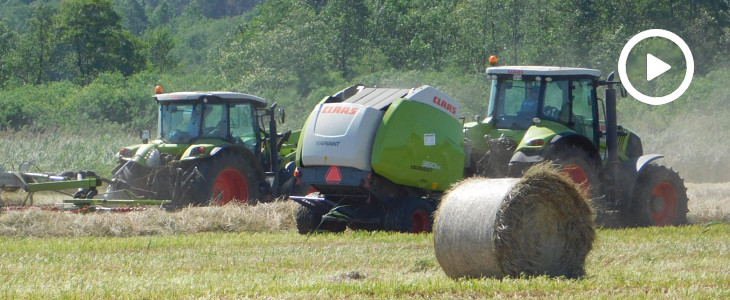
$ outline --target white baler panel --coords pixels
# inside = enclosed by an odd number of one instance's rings
[[[310,116],[303,134],[305,134],[302,145],[301,156],[302,164],[306,166],[327,166],[334,165],[344,167],[351,167],[366,171],[371,170],[371,158],[373,142],[384,113],[374,108],[352,103],[326,103],[317,106]]]
[[[460,113],[459,104],[454,99],[437,89],[427,85],[425,85],[409,92],[404,98],[423,103],[434,107],[445,112],[458,120],[460,117]]]

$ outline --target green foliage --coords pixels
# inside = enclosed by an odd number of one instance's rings
[[[157,28],[162,27],[167,25],[173,17],[173,12],[171,7],[167,0],[163,0],[153,9],[150,19],[152,24]]]
[[[112,9],[111,0],[64,0],[60,5],[57,17],[62,43],[69,46],[71,50],[64,59],[67,65],[68,71],[76,75],[77,82],[84,84],[91,82],[99,73],[115,70],[119,71],[126,75],[130,75],[143,67],[145,62],[139,53],[138,39],[122,29],[121,24],[121,17]]]
[[[14,32],[10,30],[4,22],[0,21],[0,87],[3,87],[8,80],[10,76],[11,70],[10,65],[12,62],[10,58],[11,51],[14,46],[16,40]]]
[[[322,19],[318,18],[313,7],[295,0],[268,2],[258,11],[258,15],[250,22],[242,26],[227,47],[219,49],[213,62],[223,80],[243,89],[260,94],[266,91],[285,94],[289,90],[294,90],[300,95],[307,95],[318,78],[322,78],[318,73],[329,71],[321,68],[330,60],[329,54],[325,51],[326,47],[314,32],[325,32],[325,25]]]
[[[29,21],[29,31],[23,36],[16,52],[17,62],[18,65],[14,74],[18,80],[25,84],[40,84],[49,80],[52,73],[52,68],[57,61],[57,56],[54,51],[58,45],[57,36],[57,31],[53,30],[53,17],[56,12],[54,8],[46,4],[39,4],[35,9],[32,17]]]
[[[354,56],[360,56],[367,45],[367,40],[363,38],[370,31],[368,10],[363,0],[352,1],[346,0],[332,0],[328,1],[322,12],[320,17],[324,19],[327,27],[324,36],[323,44],[328,46],[327,50],[334,61],[334,65],[337,71],[341,72],[344,78],[348,78],[351,72],[349,62]]]
[[[149,21],[145,11],[141,3],[137,0],[119,0],[114,3],[115,10],[121,15],[123,27],[136,35],[142,34],[149,27]]]
[[[148,58],[150,67],[158,71],[172,71],[178,64],[178,60],[172,57],[171,51],[175,48],[175,41],[169,30],[161,29],[163,30],[151,31],[146,34],[145,38],[149,45],[149,50]]]
[[[154,86],[161,85],[170,91],[217,89],[227,89],[212,77],[199,74],[176,75],[151,72],[144,72],[125,77],[119,72],[101,74],[86,86],[80,86],[67,81],[32,86],[28,85],[8,90],[0,90],[0,127],[18,129],[26,127],[38,130],[59,127],[84,131],[90,125],[97,126],[107,123],[130,129],[156,129],[156,105],[152,99]]]

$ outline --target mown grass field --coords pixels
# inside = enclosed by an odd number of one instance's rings
[[[0,238],[3,248],[0,258],[0,298],[70,298],[77,299],[126,298],[160,299],[165,298],[374,298],[403,298],[420,297],[443,298],[531,297],[600,298],[659,298],[722,299],[730,297],[730,224],[717,224],[670,228],[648,228],[624,230],[601,230],[586,263],[587,276],[574,280],[547,277],[495,279],[450,279],[443,274],[435,258],[430,234],[411,234],[352,232],[303,236],[290,231],[248,232],[212,232],[189,234],[122,237],[27,238]]]
[[[730,297],[730,224],[713,221],[680,227],[621,229],[598,229],[596,242],[586,261],[587,276],[574,280],[547,277],[495,279],[451,279],[444,274],[435,258],[431,234],[409,234],[348,231],[342,234],[320,234],[305,236],[296,234],[293,217],[296,205],[290,201],[252,206],[193,208],[171,213],[156,209],[122,214],[97,213],[84,215],[37,210],[5,212],[0,215],[0,298],[72,298],[76,299],[125,298],[159,299],[164,298],[409,298],[413,297],[450,298],[522,297],[629,298],[698,298],[721,299]]]

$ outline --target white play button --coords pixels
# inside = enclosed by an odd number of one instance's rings
[[[647,81],[650,81],[662,74],[671,69],[671,66],[651,54],[647,53],[647,68],[646,77]]]
[[[662,105],[673,101],[677,99],[688,89],[693,77],[694,71],[694,62],[692,53],[689,47],[680,37],[673,33],[662,29],[651,29],[639,33],[631,38],[624,46],[619,57],[618,64],[618,72],[621,83],[628,93],[636,99],[647,104],[654,105]],[[680,85],[671,93],[663,96],[646,95],[636,89],[629,79],[627,72],[627,63],[630,52],[641,42],[647,39],[656,37],[669,41],[679,48],[683,54],[686,65],[684,72],[685,75]],[[660,75],[671,69],[677,75],[681,74],[681,64],[672,67],[652,55],[648,54],[646,65],[646,80],[649,81],[654,79]],[[676,58],[673,62],[677,62]]]

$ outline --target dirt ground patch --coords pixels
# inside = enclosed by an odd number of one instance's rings
[[[730,222],[730,183],[686,183],[687,191],[689,200],[688,207],[689,209],[688,218],[691,223],[729,222]]]

